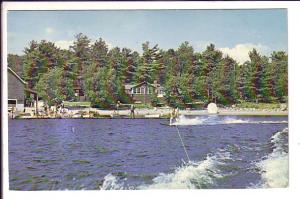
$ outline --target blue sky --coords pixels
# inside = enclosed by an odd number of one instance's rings
[[[276,50],[283,50],[287,51],[287,11],[284,9],[262,10],[163,10],[115,11],[8,11],[8,53],[23,54],[24,47],[26,47],[31,40],[35,40],[39,41],[43,39],[55,42],[60,48],[68,48],[74,39],[74,35],[81,32],[86,35],[94,41],[101,37],[112,47],[116,46],[121,47],[127,47],[141,52],[141,44],[146,41],[150,41],[152,45],[158,44],[162,49],[177,48],[183,41],[189,41],[196,51],[201,51],[210,43],[214,43],[219,49],[235,58],[239,61],[245,61],[247,58],[247,52],[254,47],[258,49],[261,53],[267,55]]]

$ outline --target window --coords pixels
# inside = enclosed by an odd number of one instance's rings
[[[136,93],[138,94],[142,93],[141,92],[140,88],[136,88]]]
[[[8,100],[8,104],[13,105],[17,104],[17,100]]]
[[[140,94],[140,88],[133,88],[134,95],[135,94]]]
[[[141,94],[145,94],[145,87],[141,87]]]

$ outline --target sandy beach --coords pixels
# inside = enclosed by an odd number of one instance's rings
[[[21,113],[14,115],[19,119],[24,119],[47,118],[130,118],[130,110],[118,110],[120,111],[112,110],[102,110],[94,108],[83,108],[79,109],[67,110],[63,113],[58,112],[56,115],[54,113],[47,115],[44,113],[40,113],[38,118],[32,114],[25,114]],[[268,110],[264,109],[244,108],[245,109],[229,108],[218,108],[218,115],[239,116],[288,116],[288,110],[272,109]],[[172,108],[154,108],[152,109],[135,109],[135,118],[169,118]],[[211,115],[206,109],[202,110],[192,110],[187,109],[183,110],[180,110],[179,113],[181,115],[193,116],[194,115]]]
[[[219,109],[218,112],[219,115],[265,115],[284,116],[288,115],[288,111],[283,111],[278,109],[272,110],[247,109]],[[136,116],[155,115],[160,115],[162,116],[170,114],[171,110],[170,108],[158,108],[156,109],[137,109],[135,110],[135,114]],[[118,111],[108,110],[104,110],[90,109],[90,111],[95,111],[99,113],[101,115],[112,115],[116,113],[122,116],[130,115],[130,110],[122,110]],[[191,110],[185,109],[187,110],[180,110],[180,115],[210,115],[207,110]]]

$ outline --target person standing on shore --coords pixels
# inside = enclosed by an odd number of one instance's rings
[[[118,116],[119,114],[120,101],[117,101],[116,108]]]
[[[14,119],[15,117],[16,107],[12,107],[12,113],[11,118]]]
[[[135,108],[133,104],[132,104],[130,108],[130,112],[131,110],[130,114],[131,118],[135,118],[135,113],[134,112]]]

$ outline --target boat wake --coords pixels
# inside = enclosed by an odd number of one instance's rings
[[[287,187],[289,182],[288,176],[289,174],[288,167],[289,169],[288,163],[289,165],[288,156],[288,141],[287,143],[288,135],[288,128],[286,128],[282,131],[280,131],[273,135],[271,139],[271,142],[273,146],[273,150],[269,155],[255,165],[259,168],[262,180],[259,184],[254,187],[258,187],[269,188],[267,187],[276,188],[280,188]]]
[[[228,117],[220,118],[216,115],[214,115],[206,117],[200,117],[190,118],[183,115],[181,115],[176,122],[172,123],[171,125],[185,126],[186,125],[206,125],[225,124],[286,124],[289,122],[287,121],[253,121],[241,119],[237,119],[233,117]]]
[[[232,170],[235,159],[232,157],[234,152],[225,147],[224,149],[219,149],[213,154],[207,155],[206,158],[201,161],[184,163],[169,173],[159,173],[156,177],[152,177],[151,182],[136,186],[129,186],[126,177],[110,174],[106,175],[100,188],[105,190],[110,189],[116,190],[123,189],[196,189],[217,188],[219,183],[223,181],[223,179],[229,178],[239,173],[238,168]],[[254,163],[255,170],[260,176],[260,183],[247,185],[246,188],[282,188],[287,187],[289,182],[288,177],[288,128],[285,129],[274,134],[270,139],[270,143],[273,150],[270,154],[264,157],[259,161]]]
[[[214,185],[216,180],[232,174],[230,173],[223,173],[221,170],[228,161],[232,161],[231,157],[229,152],[225,152],[221,150],[214,155],[208,155],[203,161],[197,162],[193,162],[185,163],[181,166],[177,168],[172,172],[168,173],[160,173],[157,177],[153,178],[151,184],[146,184],[132,188],[134,189],[196,189],[209,188]],[[126,179],[122,180],[111,174],[105,176],[103,184],[99,189],[133,189],[128,187],[124,186]]]
[[[104,177],[104,181],[102,185],[101,187],[100,185],[100,189],[103,190],[118,190],[127,189],[124,187],[124,183],[123,183],[119,181],[118,181],[117,177],[110,173]]]

